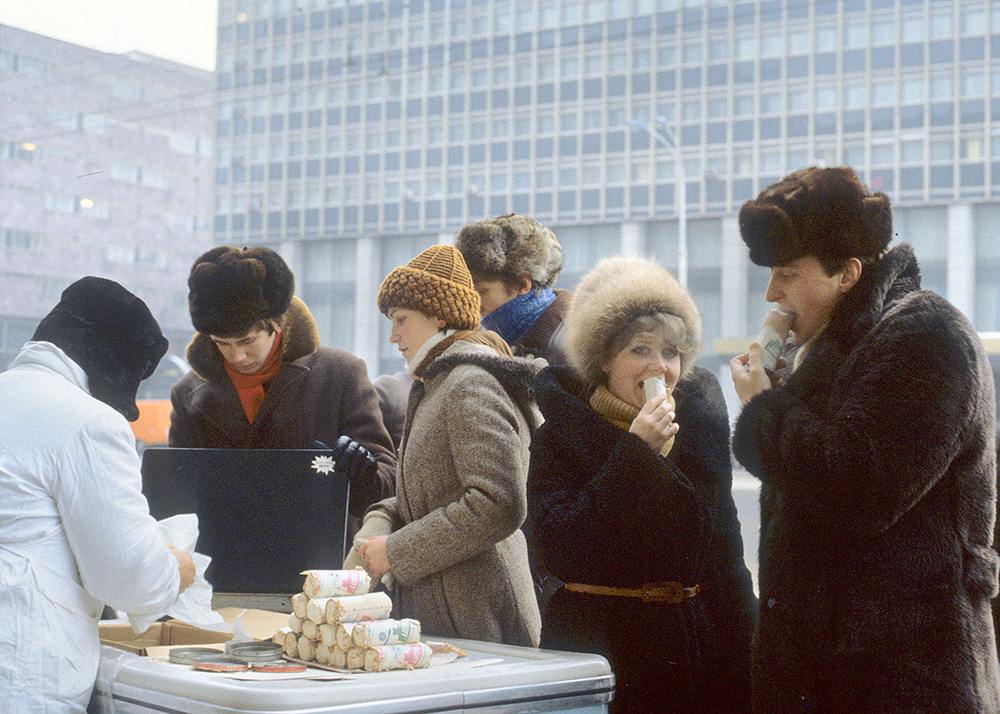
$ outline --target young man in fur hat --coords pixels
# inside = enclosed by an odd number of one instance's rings
[[[294,296],[294,276],[284,260],[275,252],[263,247],[235,248],[221,245],[197,258],[189,276],[189,307],[196,334],[187,348],[187,360],[193,369],[172,388],[172,413],[168,439],[170,446],[212,448],[308,448],[317,440],[335,451],[337,469],[352,478],[349,509],[355,527],[367,507],[393,493],[395,465],[394,449],[379,412],[378,399],[369,379],[364,361],[342,350],[321,346],[316,323],[304,302]]]
[[[563,265],[562,250],[552,231],[533,219],[513,213],[466,225],[460,232],[456,243],[473,277],[475,289],[480,294],[483,329],[495,331],[509,343],[515,355],[542,357],[552,364],[564,364],[563,343],[563,322],[572,297],[569,291],[552,288]]]
[[[166,612],[196,576],[191,554],[172,549],[164,540],[142,494],[139,460],[134,436],[126,420],[138,419],[136,396],[139,383],[152,373],[168,346],[145,303],[116,282],[88,276],[70,285],[6,372],[0,373],[0,623],[0,709],[6,712],[85,712],[96,678],[100,655],[98,624],[104,604],[140,616]]]
[[[997,593],[998,554],[990,548],[995,512],[994,388],[986,353],[971,323],[944,298],[920,288],[920,271],[911,247],[905,243],[890,249],[891,215],[888,196],[870,192],[849,168],[811,168],[794,173],[742,206],[739,225],[753,262],[772,271],[765,298],[792,315],[791,341],[802,346],[783,385],[763,370],[759,344],[730,362],[734,383],[744,406],[734,428],[733,447],[737,459],[761,481],[760,616],[753,661],[754,711],[760,714],[804,712],[855,714],[861,712],[946,714],[1000,712],[996,651],[989,600]]]

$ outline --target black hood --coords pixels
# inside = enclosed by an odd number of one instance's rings
[[[90,394],[122,413],[130,422],[139,417],[136,396],[140,382],[152,374],[167,349],[168,342],[145,303],[118,283],[107,279],[89,276],[70,285],[62,294],[60,302],[40,321],[32,340],[54,343],[87,373]]]

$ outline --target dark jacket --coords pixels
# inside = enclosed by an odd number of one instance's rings
[[[172,411],[168,442],[170,446],[205,448],[308,448],[316,439],[331,447],[340,435],[347,435],[369,450],[378,462],[377,474],[366,481],[352,482],[349,509],[352,516],[359,518],[370,504],[392,495],[396,463],[392,442],[382,423],[376,392],[369,381],[364,361],[344,351],[320,346],[315,322],[303,303],[293,299],[282,337],[283,363],[278,373],[266,388],[266,394],[253,423],[249,424],[232,381],[225,372],[223,357],[209,336],[197,333],[187,349],[187,358],[192,370],[171,389]]]
[[[704,591],[680,604],[647,603],[637,598],[583,594],[560,589],[551,599],[543,619],[542,647],[600,653],[608,658],[617,680],[612,712],[699,713],[743,713],[749,706],[749,653],[755,604],[750,575],[744,563],[740,526],[733,501],[728,418],[720,385],[708,371],[695,368],[676,385],[678,432],[669,457],[661,457],[636,436],[608,422],[580,398],[582,387],[567,368],[548,368],[535,380],[536,395],[545,420],[532,441],[528,494],[535,539],[548,567],[562,581],[634,589],[651,582],[676,581],[686,586],[701,585]]]
[[[572,292],[561,289],[554,289],[556,299],[546,308],[527,332],[511,344],[511,348],[515,355],[543,358],[551,365],[563,365],[567,362],[564,352],[565,329],[563,322],[572,299]]]
[[[994,389],[987,357],[973,327],[952,305],[936,294],[920,290],[919,268],[909,245],[903,243],[863,270],[861,278],[836,306],[828,324],[783,388],[764,391],[744,406],[734,429],[734,453],[750,472],[761,479],[760,616],[753,663],[755,711],[761,713],[859,714],[864,713],[991,714],[1000,711],[996,659],[989,600],[997,591],[998,554],[990,548],[995,505]]]

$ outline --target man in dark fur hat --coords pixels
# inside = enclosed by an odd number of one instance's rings
[[[172,388],[172,412],[168,441],[171,446],[211,448],[307,448],[318,440],[334,449],[337,469],[351,477],[350,510],[354,531],[367,506],[393,494],[396,462],[393,445],[380,417],[378,399],[362,360],[342,350],[320,346],[318,327],[304,302],[294,296],[294,276],[279,254],[265,247],[234,248],[220,245],[197,258],[189,276],[189,308],[196,334],[187,348],[187,360],[193,369]]]
[[[759,714],[811,712],[826,714],[968,714],[1000,711],[997,659],[990,604],[997,592],[998,554],[992,549],[996,472],[994,388],[987,356],[974,328],[960,312],[940,296],[921,289],[919,269],[911,247],[904,243],[890,249],[891,215],[888,196],[869,191],[849,168],[810,168],[790,175],[741,207],[740,230],[753,262],[772,271],[765,298],[792,315],[791,341],[800,345],[786,381],[773,383],[762,365],[760,344],[730,362],[735,388],[744,404],[735,426],[733,449],[738,460],[761,481],[760,610],[752,668],[754,711]]]
[[[0,708],[8,712],[51,711],[84,713],[96,680],[100,651],[98,624],[104,604],[139,616],[165,613],[196,576],[191,554],[171,548],[164,540],[142,494],[139,462],[134,436],[126,420],[137,419],[136,394],[140,382],[152,373],[168,346],[146,304],[115,281],[89,276],[70,285],[6,372],[0,374],[0,623]]]

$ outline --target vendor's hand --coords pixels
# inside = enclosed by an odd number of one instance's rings
[[[378,581],[391,569],[388,561],[386,545],[388,536],[378,536],[368,539],[357,551],[366,570],[374,581]]]
[[[332,449],[336,470],[346,474],[349,478],[355,479],[375,474],[377,466],[375,458],[367,449],[346,435],[342,435],[337,440]]]
[[[674,406],[670,392],[655,396],[647,401],[633,421],[629,430],[649,445],[658,455],[670,438],[677,434],[679,427],[674,421]]]
[[[169,544],[167,546],[169,551],[178,561],[180,577],[180,588],[179,593],[184,592],[187,588],[193,584],[196,573],[196,569],[191,555],[189,552],[177,549]]]
[[[756,341],[750,345],[748,353],[741,354],[733,358],[730,363],[731,372],[735,389],[741,401],[745,405],[756,395],[768,389],[781,386],[782,379],[778,370],[786,365],[784,358],[779,358],[775,371],[764,370],[762,359],[762,348]]]

